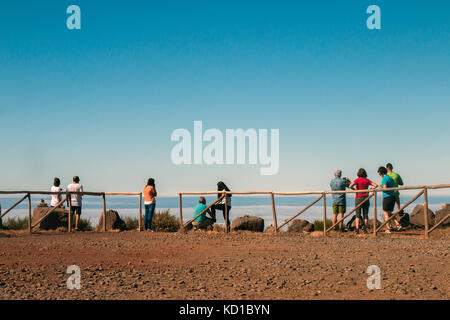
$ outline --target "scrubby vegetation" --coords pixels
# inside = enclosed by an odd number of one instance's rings
[[[93,229],[91,222],[89,219],[85,219],[80,217],[79,223],[79,227],[78,225],[80,231],[92,231]]]
[[[314,224],[314,230],[317,231],[322,231],[323,229],[323,220],[315,220],[313,224]],[[326,222],[326,227],[327,229],[331,227],[332,225],[333,224],[331,219],[327,219]]]
[[[13,230],[23,230],[28,228],[28,218],[26,217],[22,218],[16,217],[10,217],[5,221],[4,220],[3,225],[6,229]]]
[[[171,215],[168,209],[167,210],[161,211],[156,212],[153,217],[152,222],[152,227],[153,231],[166,232],[175,232],[179,230],[180,229],[180,225],[179,221],[175,216]]]
[[[127,216],[122,220],[125,222],[126,226],[126,230],[137,230],[139,226],[139,219],[136,217]]]

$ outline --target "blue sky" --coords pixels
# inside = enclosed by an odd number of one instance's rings
[[[139,191],[149,176],[155,178],[161,195],[175,195],[179,190],[214,190],[217,180],[224,180],[233,190],[267,190],[294,191],[328,188],[333,172],[340,167],[348,177],[354,178],[359,167],[367,168],[370,178],[377,180],[376,168],[391,161],[408,185],[450,183],[449,117],[450,113],[450,1],[112,1],[92,1],[16,1],[2,4],[0,15],[0,189],[49,189],[54,176],[60,177],[66,186],[74,175],[79,175],[87,191]],[[276,176],[260,176],[258,166],[243,165],[237,166],[173,165],[170,158],[172,131],[178,128],[193,130],[193,120],[202,120],[204,129],[275,128],[280,130],[280,170]],[[81,9],[81,30],[67,30],[66,25],[66,7],[76,3]],[[381,30],[368,30],[366,9],[371,3],[381,7]]]

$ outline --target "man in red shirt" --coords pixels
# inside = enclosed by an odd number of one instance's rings
[[[353,181],[350,185],[349,188],[356,190],[367,190],[371,185],[375,188],[379,186],[367,178],[367,174],[365,169],[360,168],[357,174],[358,178]],[[359,234],[359,225],[361,218],[361,210],[363,213],[364,222],[363,225],[363,229],[364,233],[367,233],[366,228],[368,224],[368,213],[370,205],[370,201],[368,200],[360,207],[356,211],[356,233]],[[370,195],[366,192],[362,192],[360,193],[356,193],[355,206],[357,206],[366,199]]]

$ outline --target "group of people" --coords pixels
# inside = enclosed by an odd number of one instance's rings
[[[80,215],[81,217],[82,203],[82,197],[83,187],[80,183],[80,179],[77,175],[73,177],[73,182],[67,186],[67,192],[71,192],[71,196],[70,196],[69,200],[71,204],[71,214],[75,214],[75,230],[78,230]],[[63,190],[60,186],[61,183],[59,178],[55,177],[53,185],[51,188],[51,192],[58,192],[51,195],[51,200],[50,204],[52,207],[61,206],[62,197],[61,192],[62,194]]]
[[[360,168],[357,173],[358,178],[353,181],[346,177],[342,177],[342,171],[338,169],[335,173],[335,177],[331,180],[330,185],[332,191],[344,191],[348,188],[355,190],[367,190],[371,187],[384,189],[397,187],[403,185],[402,177],[393,171],[393,167],[390,162],[385,166],[378,167],[378,173],[382,179],[380,185],[368,179],[366,169]],[[231,194],[224,195],[218,192],[217,197],[222,199],[206,210],[207,206],[205,197],[200,197],[194,211],[192,224],[194,228],[199,228],[203,229],[213,225],[216,221],[216,211],[222,211],[224,220],[227,220],[228,229],[230,226]],[[361,228],[367,234],[367,226],[369,222],[369,210],[370,204],[368,199],[369,195],[368,192],[357,192],[355,195],[355,206],[362,204],[356,211],[354,216],[347,226],[350,226],[355,219],[355,225],[356,233],[359,233]],[[154,178],[149,178],[146,185],[143,189],[145,214],[144,219],[144,224],[145,230],[152,232],[152,222],[156,206],[156,201],[157,193]],[[77,231],[82,210],[82,197],[83,187],[78,176],[73,176],[73,182],[67,186],[67,192],[71,192],[70,200],[71,204],[71,214],[75,214],[75,229]],[[400,200],[398,191],[387,190],[383,192],[383,205],[384,217],[387,221],[394,211],[395,204],[400,211]],[[332,206],[333,212],[332,221],[334,225],[337,221],[337,218],[342,219],[346,209],[346,193],[334,193]],[[60,186],[60,178],[54,178],[54,182],[50,191],[55,192],[52,196],[50,203],[52,207],[61,205],[62,198],[61,194],[63,191]],[[387,223],[388,229],[385,231],[389,233],[395,229],[400,230],[401,226],[397,220],[393,219]],[[230,190],[224,182],[220,181],[217,184],[217,191],[225,191],[230,192]],[[344,231],[343,221],[340,221],[338,231]]]
[[[198,203],[194,209],[193,218],[195,218],[192,224],[194,228],[199,229],[203,229],[213,225],[216,221],[216,210],[222,211],[224,219],[227,221],[228,230],[230,227],[230,221],[229,219],[231,207],[231,199],[232,195],[227,193],[225,197],[223,197],[223,194],[218,193],[217,196],[218,199],[223,198],[215,204],[211,206],[208,210],[204,210],[207,208],[206,201],[205,197],[201,196],[199,199]],[[230,192],[230,190],[223,181],[219,181],[217,184],[217,191],[225,191]],[[207,214],[212,218],[208,218],[206,214]],[[201,212],[202,214],[198,216]]]
[[[144,216],[144,227],[146,231],[153,232],[152,227],[152,222],[156,206],[156,201],[157,193],[154,178],[149,178],[143,189],[145,215]],[[224,220],[226,216],[225,211],[225,205],[229,213],[231,209],[231,199],[232,195],[230,194],[222,199],[194,220],[193,224],[195,228],[204,228],[215,223],[216,219],[216,211],[218,210],[223,212]],[[82,197],[83,187],[80,183],[80,178],[77,176],[73,176],[73,183],[67,186],[67,192],[71,192],[70,200],[71,204],[71,214],[75,214],[75,230],[78,230],[79,222],[82,210]],[[50,204],[52,207],[61,206],[62,196],[63,190],[60,186],[60,179],[56,177],[51,188],[52,195]],[[198,205],[194,208],[194,218],[206,208],[206,200],[204,197],[200,197]],[[218,191],[230,191],[230,189],[221,181],[217,183]],[[228,226],[230,226],[229,214],[228,215]],[[223,194],[218,194],[219,199]],[[208,213],[210,218],[205,215]]]
[[[331,180],[330,185],[332,191],[343,191],[347,188],[355,190],[367,190],[371,187],[384,189],[393,188],[403,185],[402,177],[393,171],[393,165],[389,163],[384,166],[380,166],[377,171],[382,179],[380,185],[368,179],[366,169],[360,168],[357,173],[358,178],[353,181],[346,177],[342,178],[342,171],[338,169],[335,173],[335,177]],[[354,219],[355,225],[356,233],[359,233],[361,228],[366,234],[369,220],[368,214],[370,205],[368,192],[357,192],[355,195],[355,206],[362,204],[356,211],[354,218],[348,224],[349,229]],[[387,190],[383,192],[383,208],[385,221],[390,218],[395,206],[400,210],[400,195],[398,190]],[[332,207],[333,211],[332,223],[336,225],[338,214],[340,221],[346,211],[346,193],[337,193],[332,195],[333,199]],[[401,225],[395,218],[387,223],[387,228],[386,232],[390,233],[394,230],[401,230]],[[343,221],[341,221],[337,230],[344,231]]]

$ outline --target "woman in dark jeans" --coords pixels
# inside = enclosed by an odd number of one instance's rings
[[[228,217],[227,221],[228,229],[229,229],[231,224],[229,219],[231,207],[231,199],[232,195],[231,194],[227,194],[225,198],[221,200],[218,204],[216,204],[211,207],[211,214],[213,222],[213,224],[216,220],[216,215],[215,211],[217,210],[221,210],[223,212],[224,220],[226,219],[225,214],[225,203],[227,206]],[[217,182],[218,189],[216,190],[221,191],[228,191],[229,193],[230,189],[221,181]],[[219,199],[223,194],[218,193],[217,196]]]
[[[152,220],[155,209],[157,192],[156,191],[155,182],[153,178],[149,178],[147,184],[143,189],[144,199],[145,212],[144,223],[145,230],[153,232],[152,227]]]

